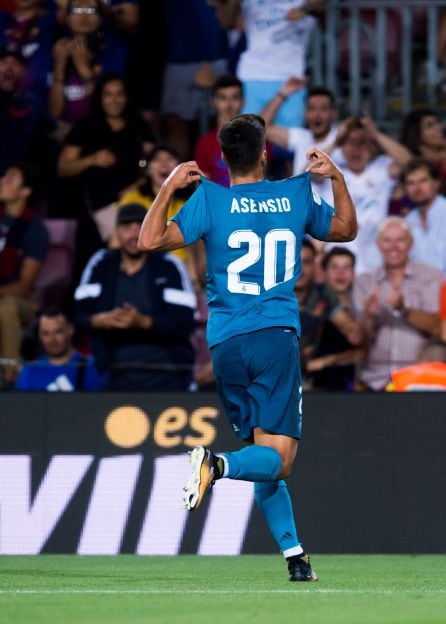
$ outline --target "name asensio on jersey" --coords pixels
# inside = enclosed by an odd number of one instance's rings
[[[232,200],[230,213],[266,213],[287,212],[291,212],[291,206],[290,201],[287,197],[275,198],[270,198],[263,201],[259,201],[251,198],[243,197],[238,200],[235,196]]]

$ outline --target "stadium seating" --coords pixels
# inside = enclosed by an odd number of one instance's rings
[[[48,255],[37,280],[35,292],[36,300],[40,308],[51,305],[60,303],[61,299],[66,292],[71,282],[75,245],[75,239],[77,227],[77,222],[74,220],[62,219],[45,219],[44,223],[48,231],[50,240],[50,245]]]

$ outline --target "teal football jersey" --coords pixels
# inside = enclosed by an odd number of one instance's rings
[[[256,183],[235,185],[228,189],[203,178],[199,187],[173,219],[178,225],[188,246],[200,238],[205,242],[207,263],[207,295],[210,314],[207,329],[208,342],[211,347],[233,336],[268,327],[283,326],[294,327],[300,335],[298,305],[294,293],[294,285],[301,272],[301,242],[306,234],[323,241],[329,232],[334,209],[313,192],[309,172],[298,176],[279,181],[262,180]]]

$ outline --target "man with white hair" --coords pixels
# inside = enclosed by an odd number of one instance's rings
[[[361,389],[377,391],[383,390],[389,381],[392,370],[411,365],[416,361],[421,348],[429,336],[438,336],[440,327],[439,312],[439,302],[442,274],[438,269],[425,264],[410,261],[409,255],[413,240],[411,229],[407,221],[399,217],[389,217],[382,222],[378,230],[377,245],[382,257],[382,265],[374,270],[359,277],[354,286],[353,298],[354,306],[367,341],[367,354],[358,374],[359,385]]]

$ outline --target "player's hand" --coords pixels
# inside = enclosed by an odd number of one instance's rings
[[[305,170],[313,174],[317,174],[328,179],[342,179],[343,175],[341,171],[330,158],[326,153],[316,148],[313,148],[306,154],[308,163]]]
[[[204,178],[204,174],[198,166],[195,160],[181,163],[176,167],[175,167],[163,184],[163,186],[168,187],[174,191],[186,187],[190,184],[199,180],[202,175]]]

